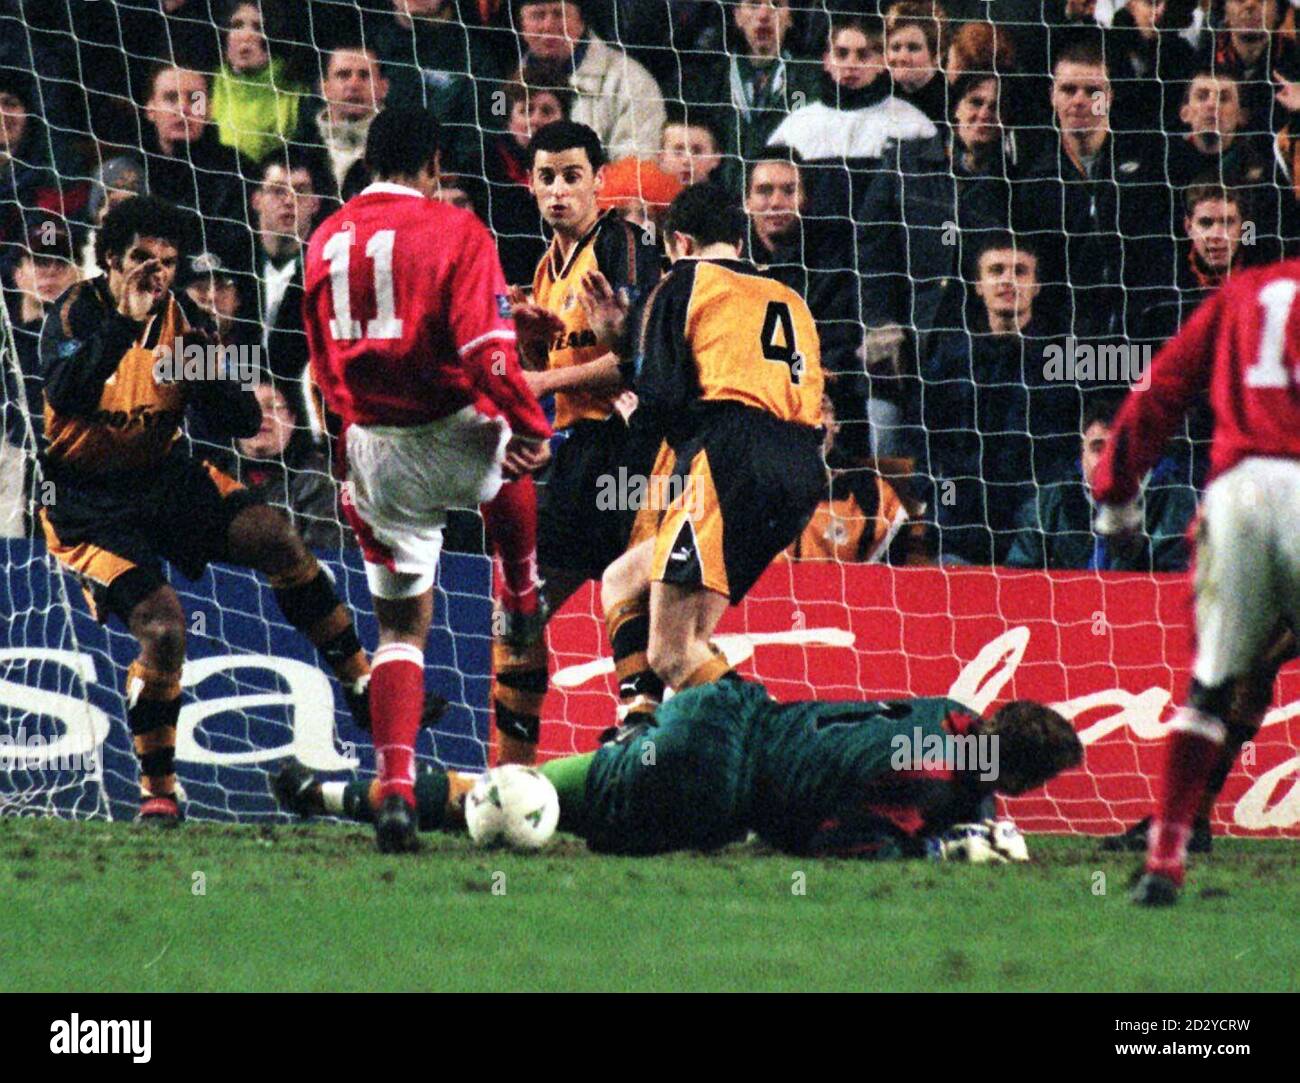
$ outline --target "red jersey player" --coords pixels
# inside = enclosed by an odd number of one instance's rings
[[[551,428],[520,370],[504,278],[492,238],[474,214],[431,199],[438,186],[438,124],[424,109],[391,109],[378,114],[368,131],[365,159],[376,181],[322,223],[309,242],[305,271],[304,320],[314,378],[328,407],[343,420],[339,465],[345,475],[344,510],[361,544],[381,635],[370,682],[372,724],[380,779],[376,827],[379,850],[400,853],[417,847],[413,817],[414,747],[423,701],[423,653],[432,617],[432,590],[447,508],[470,508],[496,497],[505,477],[520,477],[545,464]],[[535,508],[530,479],[523,499],[514,491],[506,514],[488,517],[497,548],[530,550],[502,553],[507,568],[535,568]]]
[[[1195,606],[1196,648],[1189,698],[1171,724],[1158,807],[1150,825],[1145,872],[1133,896],[1140,905],[1172,905],[1182,884],[1187,845],[1198,800],[1222,759],[1235,685],[1249,676],[1282,622],[1300,619],[1300,304],[1300,261],[1288,261],[1236,275],[1201,307],[1154,359],[1148,379],[1132,391],[1116,419],[1111,440],[1094,475],[1093,492],[1101,507],[1096,528],[1103,533],[1125,534],[1141,526],[1140,483],[1193,400],[1207,394],[1215,417],[1210,474],[1196,537]]]

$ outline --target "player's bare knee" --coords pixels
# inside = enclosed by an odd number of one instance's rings
[[[627,597],[626,584],[626,578],[623,567],[623,558],[619,558],[607,567],[601,577],[600,592],[602,609],[608,612],[611,607],[623,601]]]
[[[186,632],[183,613],[178,603],[173,605],[169,599],[148,599],[139,605],[133,613],[130,624],[132,632],[140,643],[146,659],[157,668],[168,670],[178,669],[184,661],[186,642]]]

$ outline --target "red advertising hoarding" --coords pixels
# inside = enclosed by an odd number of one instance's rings
[[[1019,697],[1049,702],[1074,722],[1086,748],[1085,764],[1034,794],[1006,803],[1006,810],[1027,831],[1108,834],[1150,812],[1161,755],[1161,735],[1186,691],[1191,655],[1189,591],[1186,576],[1083,572],[1048,573],[805,563],[774,565],[742,604],[729,611],[719,628],[718,641],[743,674],[762,681],[777,699],[886,698],[913,695],[949,695],[981,711]],[[1247,747],[1215,810],[1216,828],[1229,834],[1300,836],[1300,662],[1283,670],[1272,707],[1254,744]],[[551,623],[552,689],[544,714],[543,749],[548,756],[590,749],[614,715],[613,669],[593,586],[579,593]]]

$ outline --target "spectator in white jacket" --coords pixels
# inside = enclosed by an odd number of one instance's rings
[[[794,110],[782,121],[769,140],[769,145],[792,147],[807,161],[879,158],[890,145],[904,140],[933,137],[937,128],[919,108],[893,95],[883,59],[883,29],[879,19],[855,14],[833,16],[824,55],[820,100]]]
[[[660,86],[642,65],[589,31],[583,17],[581,3],[576,0],[515,0],[515,25],[524,49],[522,66],[531,82],[572,86],[576,95],[570,119],[589,126],[598,134],[611,160],[627,157],[652,157],[658,153],[665,112]]]

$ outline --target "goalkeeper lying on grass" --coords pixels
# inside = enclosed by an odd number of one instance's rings
[[[1050,708],[1028,701],[1011,702],[985,721],[953,699],[939,698],[866,701],[778,703],[758,684],[732,677],[679,693],[657,709],[654,723],[630,727],[595,752],[552,760],[538,768],[554,785],[560,797],[560,829],[583,837],[594,852],[644,856],[676,850],[712,850],[744,838],[751,830],[773,847],[796,854],[874,858],[934,855],[979,857],[969,851],[978,829],[945,839],[948,829],[989,817],[992,793],[1021,794],[1082,762],[1082,747],[1070,723]],[[322,783],[296,762],[277,776],[274,792],[284,808],[302,815],[339,814],[368,823],[374,814],[373,781]],[[478,776],[434,769],[419,776],[415,787],[420,829],[462,829],[464,798]]]

